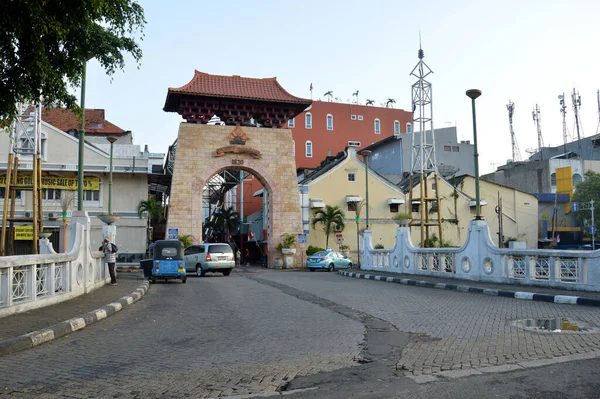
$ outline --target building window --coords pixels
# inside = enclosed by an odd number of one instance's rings
[[[356,203],[354,202],[348,202],[347,205],[348,211],[356,211]]]
[[[420,210],[420,202],[416,201],[418,202],[413,202],[411,207],[412,212],[417,212],[417,214]]]
[[[292,118],[288,120],[288,128],[294,128],[295,126],[295,120],[296,119]]]
[[[305,156],[308,158],[312,158],[313,154],[312,143],[311,141],[307,141],[305,144]]]
[[[399,204],[391,204],[389,205],[390,207],[390,212],[393,213],[398,213],[399,209]]]
[[[444,151],[449,152],[451,152],[452,148],[450,145],[445,145],[444,147]]]
[[[361,142],[355,141],[348,141],[348,147],[359,147],[361,146]]]
[[[61,197],[61,190],[57,189],[42,189],[42,199],[45,200],[59,200]]]
[[[355,115],[351,115],[351,120],[356,120],[357,118],[357,116]]]
[[[333,130],[333,115],[329,114],[328,114],[326,118],[327,130]]]
[[[580,174],[576,173],[572,176],[573,187],[576,188],[577,184],[579,184],[582,180],[582,176]]]
[[[459,152],[459,147],[457,146],[452,146],[452,152]]]
[[[99,202],[100,198],[100,191],[98,190],[85,190],[83,191],[84,197],[84,201],[93,202]]]
[[[355,173],[348,173],[348,181],[350,182],[354,182],[356,181],[355,177]]]
[[[552,187],[556,187],[556,173],[552,173],[551,176],[551,185]]]
[[[361,121],[363,120],[363,116],[362,115],[358,115],[358,120]]]
[[[312,129],[312,114],[308,112],[305,116],[305,128],[308,129]]]
[[[6,195],[6,191],[5,187],[1,187],[0,190],[0,199],[3,200],[4,200]],[[16,190],[15,194],[16,198],[17,199],[21,199],[21,190]]]
[[[379,134],[381,133],[380,128],[380,121],[379,119],[375,119],[374,122],[374,132],[375,134]]]
[[[406,131],[407,135],[408,133],[412,133],[412,127],[411,123],[407,123],[406,126]]]
[[[400,123],[397,119],[395,122],[394,120],[394,133],[395,135],[399,135],[400,133]]]

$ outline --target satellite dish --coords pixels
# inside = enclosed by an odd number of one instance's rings
[[[439,165],[438,168],[438,172],[445,178],[451,176],[455,174],[459,171],[459,168],[452,165]]]
[[[537,153],[537,149],[533,148],[528,148],[530,149],[526,149],[525,152],[531,155]]]

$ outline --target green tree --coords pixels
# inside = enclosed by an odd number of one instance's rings
[[[600,174],[589,170],[585,173],[585,177],[583,181],[577,184],[573,199],[574,202],[585,203],[589,203],[592,199],[595,204],[595,208],[599,210],[594,212],[594,218],[593,225],[597,227],[599,224],[600,214],[600,191]],[[591,211],[586,210],[586,211],[581,210],[577,212],[577,221],[582,225],[584,220],[591,220]],[[588,233],[590,231],[586,229]]]
[[[317,224],[322,225],[323,230],[326,235],[326,248],[328,248],[328,242],[330,234],[336,227],[343,230],[345,226],[345,214],[343,210],[338,206],[334,206],[326,205],[325,209],[318,209],[314,211],[313,215],[313,219],[311,221],[311,225],[314,229]]]
[[[163,207],[156,199],[152,198],[146,200],[141,200],[138,205],[137,211],[139,218],[142,218],[144,212],[148,213],[148,224],[150,225],[151,222],[156,222],[160,223],[164,220]]]
[[[16,115],[15,102],[26,102],[42,98],[45,105],[64,106],[80,112],[75,96],[68,91],[69,86],[79,87],[84,64],[88,59],[95,58],[109,75],[125,67],[124,53],[128,53],[139,63],[142,57],[142,50],[136,42],[136,34],[143,38],[143,29],[146,22],[143,8],[134,0],[41,1],[37,0],[1,1],[0,24],[2,31],[0,35],[0,119],[9,120]]]
[[[219,213],[215,214],[214,225],[220,228],[222,228],[225,233],[225,241],[228,238],[230,231],[238,227],[240,222],[238,213],[234,211],[232,207],[228,207],[230,208],[222,209]]]

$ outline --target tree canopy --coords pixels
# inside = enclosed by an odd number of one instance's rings
[[[585,179],[574,188],[576,189],[573,198],[573,202],[588,203],[592,200],[594,200],[596,210],[594,216],[594,226],[598,226],[600,218],[600,173],[589,170],[585,173]],[[583,220],[587,220],[591,221],[591,211],[578,210],[577,215],[577,220],[583,224]]]
[[[0,62],[0,120],[8,121],[16,114],[15,103],[20,102],[27,103],[41,98],[44,105],[64,106],[80,112],[75,96],[69,93],[69,86],[75,87],[80,86],[84,63],[94,57],[109,75],[125,66],[124,53],[128,53],[139,63],[142,57],[142,51],[136,41],[136,34],[143,40],[143,30],[146,22],[143,8],[134,0],[90,0],[72,1],[50,0],[0,0]]]
[[[337,228],[341,231],[345,228],[345,214],[343,210],[338,206],[334,206],[326,205],[325,209],[318,209],[314,211],[313,215],[313,219],[311,221],[311,225],[314,229],[318,223],[322,226],[326,236],[326,247],[328,247],[329,234]]]

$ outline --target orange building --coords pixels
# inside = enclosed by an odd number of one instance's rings
[[[329,155],[335,155],[346,147],[351,146],[360,148],[368,146],[387,137],[397,134],[404,134],[412,132],[411,128],[412,116],[411,112],[399,109],[333,102],[313,101],[312,105],[295,118],[288,121],[288,126],[291,130],[295,146],[295,155],[297,168],[316,168]]]

